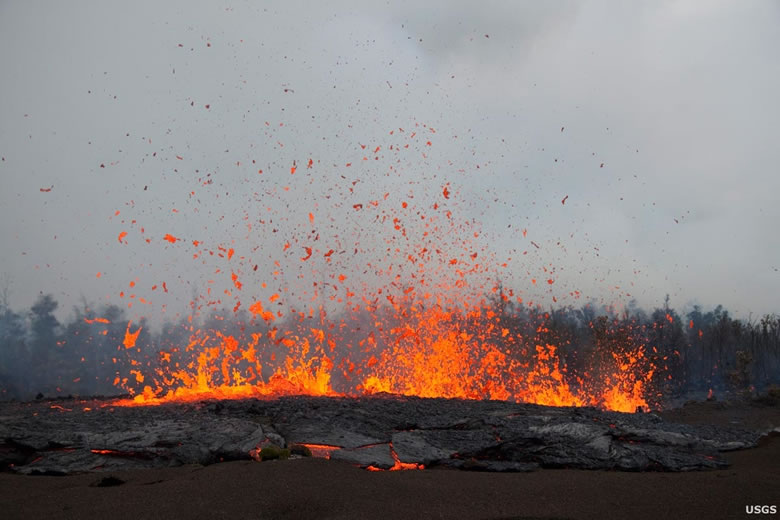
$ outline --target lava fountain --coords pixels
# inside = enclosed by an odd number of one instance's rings
[[[192,299],[192,314],[178,326],[189,338],[184,345],[137,347],[139,328],[128,324],[114,383],[132,396],[118,404],[145,405],[165,402],[289,395],[359,395],[383,392],[410,396],[510,400],[558,406],[592,406],[628,412],[657,405],[653,385],[662,375],[656,359],[626,321],[586,324],[595,332],[586,345],[555,327],[550,312],[503,285],[517,259],[500,259],[476,218],[459,218],[458,191],[451,183],[424,179],[425,192],[399,195],[394,176],[404,164],[400,158],[416,148],[430,149],[436,130],[416,122],[414,131],[390,132],[390,143],[375,146],[372,155],[361,143],[364,165],[361,176],[297,214],[289,207],[300,207],[308,186],[299,182],[321,165],[319,160],[294,161],[289,170],[292,186],[266,189],[263,199],[255,192],[251,203],[270,198],[255,214],[245,211],[246,233],[243,240],[209,244],[207,240],[184,238],[176,229],[163,235],[161,242],[168,252],[214,270],[206,293]],[[580,291],[554,293],[556,270],[547,264],[526,283],[543,286],[552,299],[579,298]],[[539,249],[524,228],[516,237]],[[122,230],[119,242],[124,246],[134,236]],[[285,222],[287,232],[282,238],[274,218]],[[373,161],[387,168],[387,175],[377,175]],[[226,287],[220,295],[216,289],[221,280]],[[144,237],[146,246],[156,243]]]

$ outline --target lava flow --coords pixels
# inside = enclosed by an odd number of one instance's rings
[[[425,465],[417,463],[407,463],[401,462],[391,442],[388,446],[390,453],[394,462],[394,465],[386,470],[372,465],[367,466],[366,469],[373,472],[384,471],[415,470],[425,470]]]

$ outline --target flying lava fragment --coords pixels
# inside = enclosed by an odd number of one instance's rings
[[[143,327],[139,327],[135,332],[129,332],[132,325],[132,321],[130,321],[127,326],[126,331],[125,337],[123,343],[126,349],[129,349],[135,347],[136,342],[139,335]]]

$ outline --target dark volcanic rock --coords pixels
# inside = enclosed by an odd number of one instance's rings
[[[297,422],[292,425],[281,424],[278,431],[291,443],[297,443],[318,444],[339,446],[345,448],[354,448],[388,441],[385,439],[369,436],[357,431],[337,426],[332,426],[326,422],[316,422],[316,418],[309,422]]]
[[[488,430],[456,430],[441,429],[437,430],[418,430],[399,432],[392,436],[393,446],[401,462],[410,463],[418,463],[429,465],[451,458],[465,447],[471,447],[473,451],[487,448],[496,444],[496,437]]]
[[[211,463],[250,458],[250,452],[260,445],[323,444],[335,447],[330,457],[363,467],[390,468],[394,466],[393,450],[400,462],[486,471],[529,471],[542,466],[596,469],[681,471],[725,466],[719,452],[755,446],[757,433],[711,426],[691,426],[665,422],[654,414],[627,414],[584,408],[559,408],[494,401],[470,401],[446,399],[425,399],[382,395],[361,398],[287,397],[271,400],[217,401],[149,407],[114,407],[111,401],[39,401],[28,403],[0,403],[0,467],[21,473],[58,475],[85,471]]]
[[[360,448],[348,449],[342,449],[334,451],[330,457],[333,460],[341,460],[364,467],[372,466],[381,469],[388,469],[394,466],[395,462],[392,456],[389,442]]]

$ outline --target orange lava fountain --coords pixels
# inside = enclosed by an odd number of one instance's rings
[[[299,208],[320,162],[309,158],[305,170],[293,165],[285,175],[292,187],[266,188],[260,217],[245,215],[247,234],[242,242],[207,245],[204,241],[183,239],[184,228],[161,236],[167,252],[184,250],[184,257],[213,269],[216,278],[196,300],[211,308],[212,318],[235,324],[232,329],[218,325],[196,326],[201,306],[195,300],[186,327],[188,344],[142,349],[140,325],[129,323],[121,352],[129,357],[129,366],[119,366],[114,384],[133,395],[117,405],[151,405],[167,402],[295,395],[364,395],[382,392],[425,397],[514,400],[555,406],[592,406],[629,412],[648,407],[653,395],[649,389],[656,373],[654,360],[645,356],[645,347],[624,325],[589,324],[595,337],[586,347],[550,329],[550,315],[500,285],[512,261],[530,273],[530,267],[510,258],[498,260],[474,217],[456,220],[458,189],[429,178],[422,194],[395,195],[398,164],[414,167],[420,159],[407,155],[417,148],[426,159],[437,131],[415,122],[413,131],[391,131],[386,144],[357,150],[365,162],[361,177],[311,203],[301,214],[272,208]],[[544,294],[557,303],[555,269],[548,264],[539,268]],[[524,230],[515,232],[515,242],[541,248]],[[250,258],[257,249],[242,244],[262,244],[261,260]],[[557,296],[578,299],[579,291],[562,291]],[[279,230],[269,217],[285,222],[285,237]],[[135,237],[121,234],[120,248]],[[338,169],[334,185],[347,178]],[[260,195],[253,193],[250,202],[255,209]],[[242,294],[252,302],[242,307]],[[169,286],[162,282],[163,294],[169,294]],[[225,287],[220,294],[216,289],[221,280]],[[529,286],[536,286],[537,279],[529,277]],[[133,302],[150,304],[141,296]],[[361,244],[358,237],[372,235]],[[384,166],[388,173],[375,174]]]
[[[599,361],[597,378],[570,374],[557,346],[544,341],[541,333],[527,339],[503,326],[502,318],[490,309],[446,310],[437,305],[424,306],[418,303],[399,307],[403,316],[393,315],[388,328],[379,322],[357,342],[357,351],[338,352],[338,341],[335,322],[321,328],[305,327],[283,334],[277,328],[251,333],[243,345],[238,338],[217,332],[194,331],[188,345],[182,351],[161,353],[153,378],[157,385],[145,385],[132,399],[119,401],[119,405],[146,405],[172,402],[294,395],[363,395],[381,392],[424,397],[513,400],[552,406],[595,406],[611,410],[633,412],[639,407],[647,408],[646,386],[651,381],[654,370],[645,360],[643,347],[639,347],[625,354],[611,353],[610,363]],[[338,391],[333,386],[334,375],[339,380]]]

